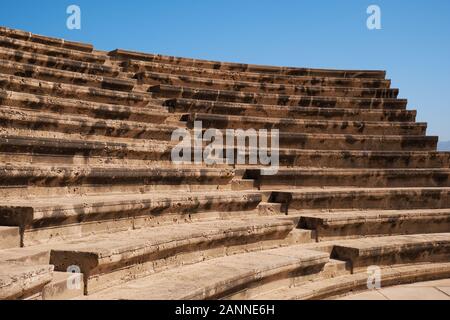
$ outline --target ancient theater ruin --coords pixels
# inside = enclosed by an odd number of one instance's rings
[[[0,27],[0,299],[325,299],[370,289],[370,284],[389,286],[450,277],[450,154],[436,151],[438,138],[426,135],[427,124],[416,122],[416,111],[407,109],[407,100],[398,98],[399,90],[392,88],[385,71],[309,69],[214,62],[134,52],[119,49],[109,52],[95,50],[92,46]],[[194,122],[201,122],[204,130],[256,130],[279,130],[278,153],[279,167],[274,175],[261,174],[268,165],[259,163],[174,163],[170,156],[177,142],[170,139],[176,129],[192,130]]]

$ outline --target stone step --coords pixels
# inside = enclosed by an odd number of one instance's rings
[[[42,195],[53,194],[64,195],[69,193],[84,194],[107,192],[135,192],[142,193],[150,191],[165,190],[225,190],[231,188],[230,183],[234,176],[234,169],[222,168],[144,167],[109,167],[98,166],[36,165],[28,165],[0,164],[0,195],[6,197],[19,197],[29,195]]]
[[[284,191],[274,191],[268,193],[268,202],[281,203],[293,210],[298,209],[378,209],[389,210],[424,209],[433,209],[450,208],[450,188],[345,188],[308,188]]]
[[[15,263],[0,262],[0,300],[24,299],[42,291],[42,288],[52,280],[53,265],[28,266]]]
[[[12,107],[2,106],[0,110],[0,120],[4,131],[8,128],[30,130],[32,131],[37,130],[66,133],[78,133],[87,136],[102,136],[139,139],[149,139],[170,140],[174,130],[178,129],[178,127],[161,124],[119,120],[111,120],[97,119],[85,116],[67,115],[62,114],[28,110]]]
[[[102,291],[92,295],[88,299],[129,300],[155,300],[218,299],[231,294],[240,292],[245,288],[258,288],[262,290],[276,282],[288,278],[301,277],[320,272],[329,259],[327,253],[303,249],[300,245],[284,248],[274,249],[235,255],[214,259],[192,265],[184,266],[156,274]]]
[[[182,98],[221,102],[228,102],[254,104],[263,104],[285,106],[316,107],[319,108],[345,108],[368,109],[387,109],[404,110],[408,104],[406,99],[359,98],[339,97],[286,95],[275,94],[251,93],[231,91],[224,91],[208,89],[196,89],[185,87],[174,86],[161,84],[161,85],[152,86],[147,90],[156,98],[168,98],[166,99]]]
[[[5,60],[0,60],[0,73],[5,74],[18,76],[26,78],[30,78],[61,83],[78,85],[83,86],[87,86],[104,89],[129,92],[134,88],[136,81],[129,79],[109,77],[69,71],[37,66],[33,64],[26,64]]]
[[[222,80],[198,77],[167,74],[151,72],[145,72],[141,73],[137,73],[135,77],[140,83],[147,84],[152,86],[161,84],[199,89],[210,89],[224,91],[232,91],[254,93],[278,94],[287,95],[310,96],[350,97],[367,98],[397,98],[399,91],[398,89],[384,88],[361,88],[339,87],[315,86],[307,86],[280,84],[272,84],[256,82],[252,82],[228,80]]]
[[[69,99],[50,96],[0,90],[0,100],[2,105],[14,107],[54,113],[57,115],[67,114],[88,116],[94,118],[117,120],[126,120],[139,122],[156,123],[163,123],[170,115],[166,108],[158,105],[149,105],[145,107],[133,107],[113,104],[99,103],[74,99]]]
[[[12,29],[5,27],[0,27],[0,35],[11,38],[43,44],[50,46],[58,47],[63,48],[80,51],[87,52],[93,52],[93,45],[79,42],[71,41],[66,40],[52,37],[44,36],[23,31],[22,30]]]
[[[168,224],[176,224],[184,221],[189,222],[207,219],[225,219],[229,217],[247,216],[252,212],[256,215],[258,205],[263,198],[259,192],[235,192],[231,191],[211,192],[202,191],[194,192],[186,192],[176,191],[137,193],[132,194],[107,192],[104,193],[95,195],[74,195],[65,197],[63,202],[60,197],[53,194],[51,196],[35,198],[11,199],[3,198],[0,204],[0,225],[20,226],[23,246],[29,246],[48,243],[61,243],[68,240],[105,233],[116,232]],[[11,257],[20,253],[5,255]],[[24,259],[20,256],[14,260]]]
[[[3,47],[12,49],[25,51],[31,53],[41,54],[46,55],[51,57],[55,57],[76,60],[85,62],[98,63],[102,64],[109,58],[105,55],[68,49],[34,42],[20,40],[7,37],[3,36],[0,36],[0,47]]]
[[[382,237],[352,240],[345,240],[336,242],[333,247],[331,257],[337,259],[351,261],[352,267],[354,271],[362,270],[372,265],[380,266],[384,265],[393,266],[391,265],[424,262],[448,262],[450,257],[450,233],[441,233],[439,234],[420,234]]]
[[[103,103],[118,104],[128,106],[146,107],[152,100],[150,94],[117,91],[98,88],[59,83],[8,75],[0,74],[0,85],[3,90],[15,91],[39,95],[49,95],[64,98],[83,100]]]
[[[52,281],[43,288],[41,295],[41,300],[70,300],[84,295],[84,281],[83,274],[79,273],[65,272],[54,272],[53,275]]]
[[[149,229],[144,229],[87,238],[62,245],[54,244],[51,255],[51,262],[57,270],[64,270],[71,265],[75,265],[79,267],[84,275],[86,284],[85,293],[91,293],[137,278],[173,267],[202,261],[225,255],[268,247],[272,247],[287,236],[293,228],[293,222],[271,218],[255,218],[253,219],[210,221],[160,227]]]
[[[136,60],[165,63],[181,66],[196,67],[208,69],[247,72],[302,76],[317,76],[351,78],[362,78],[385,79],[386,73],[385,71],[371,70],[343,70],[321,69],[282,67],[245,64],[203,60],[151,54],[130,51],[119,49],[110,52],[109,56],[118,59],[126,60],[131,59]]]
[[[19,62],[25,64],[30,64],[36,66],[82,73],[86,74],[103,76],[116,77],[122,74],[119,68],[97,63],[92,63],[58,57],[53,57],[41,54],[18,50],[0,47],[0,58],[4,60]]]
[[[346,275],[305,283],[295,287],[285,288],[267,293],[258,297],[258,299],[265,300],[317,300],[330,298],[368,289],[368,275],[365,271],[357,274]],[[383,288],[396,285],[412,283],[422,281],[428,281],[450,278],[450,263],[430,263],[401,266],[392,266],[381,269],[380,285]]]
[[[309,76],[295,76],[276,74],[263,74],[255,72],[245,72],[222,70],[212,69],[208,69],[200,67],[191,67],[162,63],[145,61],[127,60],[122,63],[123,70],[128,72],[139,73],[152,72],[177,75],[182,76],[194,76],[212,79],[242,81],[277,84],[294,85],[340,87],[365,88],[380,88],[389,89],[392,81],[385,79],[348,78]]]
[[[386,210],[344,211],[316,212],[312,213],[311,211],[300,212],[290,211],[290,215],[300,216],[299,225],[301,228],[314,230],[318,241],[346,238],[354,238],[364,236],[406,234],[435,233],[450,232],[450,209],[423,209],[421,210]]]
[[[427,123],[403,122],[375,122],[369,121],[365,122],[359,121],[319,120],[302,119],[253,117],[249,116],[238,116],[220,115],[205,113],[194,113],[188,115],[187,123],[190,128],[194,128],[195,121],[201,121],[203,128],[228,129],[258,130],[263,129],[271,130],[276,129],[286,133],[318,133],[337,134],[390,135],[414,135],[418,136],[426,134]]]
[[[247,116],[271,118],[276,117],[282,117],[294,119],[338,120],[347,121],[384,121],[415,122],[417,112],[414,110],[388,110],[366,109],[351,109],[329,108],[299,107],[268,105],[260,105],[244,104],[221,102],[187,99],[170,99],[164,102],[164,105],[168,107],[171,112],[184,113],[204,113],[221,114],[233,116]]]
[[[306,168],[280,168],[275,175],[262,175],[260,169],[247,169],[245,177],[248,179],[256,179],[255,185],[261,190],[268,190],[289,188],[320,187],[337,187],[339,186],[375,188],[427,187],[450,187],[450,168],[433,168],[425,169],[421,168],[407,169],[387,169],[383,168],[371,169],[346,169],[326,168],[322,169]]]
[[[20,235],[19,228],[17,227],[10,227],[0,226],[0,250],[1,250],[20,247]]]

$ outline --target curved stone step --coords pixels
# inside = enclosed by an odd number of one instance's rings
[[[0,46],[13,49],[25,51],[31,53],[43,54],[49,56],[54,57],[58,57],[86,62],[99,63],[104,63],[108,57],[103,55],[62,48],[47,45],[34,42],[24,41],[6,37],[4,36],[0,36]]]
[[[36,53],[32,53],[25,51],[12,49],[8,48],[0,47],[0,59],[18,62],[25,64],[31,64],[36,66],[82,73],[87,74],[103,76],[116,77],[120,75],[120,68],[97,63],[92,63],[58,57],[54,57]]]
[[[85,43],[70,41],[63,39],[45,36],[40,35],[15,29],[11,29],[6,27],[0,27],[0,35],[7,37],[13,38],[26,41],[34,42],[51,46],[58,47],[75,50],[86,52],[93,52],[93,45]]]
[[[370,169],[344,169],[328,168],[324,169],[304,168],[280,168],[275,175],[261,175],[259,169],[250,169],[246,170],[245,177],[255,179],[259,189],[264,190],[268,190],[288,188],[319,187],[354,187],[377,188],[426,187],[450,187],[450,168],[432,168],[424,169],[420,168],[404,169],[386,169],[382,168]]]
[[[57,115],[68,114],[84,116],[88,116],[92,118],[108,119],[113,120],[126,120],[139,122],[156,123],[163,123],[170,115],[165,107],[157,105],[149,105],[145,107],[126,106],[114,104],[99,103],[90,101],[84,101],[76,99],[69,99],[50,96],[0,90],[0,101],[1,105],[42,111],[43,112],[50,112]]]
[[[221,115],[204,113],[189,114],[187,121],[190,128],[193,128],[195,121],[201,121],[203,128],[228,129],[241,129],[245,130],[252,129],[258,130],[263,129],[271,130],[278,129],[283,132],[302,133],[352,134],[375,135],[426,135],[427,123],[405,122],[374,122],[327,120],[294,119],[288,118],[269,118],[261,117]]]
[[[257,296],[256,299],[267,300],[316,300],[330,298],[356,292],[362,290],[367,290],[368,274],[365,272],[350,275],[338,276],[338,277],[309,282],[295,287],[285,288]],[[425,264],[418,264],[403,266],[394,266],[381,269],[381,288],[397,285],[423,281],[443,279],[450,277],[450,263],[429,263]]]
[[[321,69],[304,68],[284,67],[269,66],[235,63],[212,61],[196,59],[184,58],[144,53],[129,51],[121,49],[116,49],[116,50],[109,52],[109,56],[119,59],[130,59],[154,62],[159,62],[184,66],[192,66],[218,70],[225,70],[245,72],[253,72],[285,75],[308,76],[333,76],[347,78],[367,78],[384,79],[386,75],[386,71],[370,70],[343,70]]]
[[[30,266],[14,263],[0,262],[0,300],[6,300],[21,299],[29,297],[37,293],[41,292],[43,287],[52,280],[53,266],[51,265],[44,265]]]
[[[129,92],[134,88],[136,81],[131,79],[117,78],[96,75],[92,75],[84,73],[62,70],[44,67],[36,66],[33,64],[25,64],[4,60],[0,60],[0,73],[18,76],[26,78],[30,78],[61,83],[79,85],[111,90]]]
[[[19,197],[29,195],[45,195],[49,194],[64,195],[69,193],[82,194],[88,194],[106,192],[133,192],[142,193],[150,191],[165,190],[226,190],[231,188],[230,183],[234,176],[234,170],[227,168],[219,168],[145,167],[115,167],[111,166],[105,167],[96,166],[38,165],[16,165],[2,164],[0,168],[0,195],[7,197]]]
[[[242,290],[249,287],[256,287],[290,277],[299,277],[320,272],[329,259],[326,253],[304,249],[300,246],[292,246],[284,248],[275,249],[229,256],[215,259],[166,271],[137,280],[99,292],[88,297],[88,299],[129,300],[173,300],[196,299],[216,299]]]
[[[181,76],[194,76],[212,79],[244,81],[262,83],[282,84],[291,85],[319,86],[341,87],[364,88],[380,88],[389,89],[392,81],[385,79],[355,78],[344,78],[324,76],[297,76],[251,72],[245,72],[224,70],[210,69],[199,67],[192,67],[155,62],[131,60],[126,60],[121,65],[125,71],[137,73],[153,72],[178,75]]]
[[[311,96],[348,97],[363,98],[397,98],[399,91],[398,89],[386,88],[377,89],[342,87],[337,87],[288,85],[284,84],[270,84],[264,83],[229,80],[221,80],[189,76],[180,76],[169,74],[151,72],[137,73],[135,77],[140,83],[154,86],[162,84],[175,86],[179,86],[197,89],[201,88],[214,90],[256,93],[279,94],[286,95]]]
[[[284,191],[282,190],[268,193],[268,202],[277,203],[281,203],[291,209],[381,209],[387,210],[390,209],[395,210],[418,209],[438,209],[450,207],[450,188],[359,188],[344,187],[340,188],[308,188]]]
[[[7,90],[39,95],[49,95],[63,98],[76,99],[103,103],[118,104],[122,105],[143,107],[147,106],[152,99],[149,94],[142,93],[126,92],[103,89],[98,88],[59,83],[20,77],[16,76],[0,74],[0,85],[2,89]]]
[[[299,227],[314,230],[318,241],[326,241],[335,239],[359,237],[363,236],[378,235],[413,234],[428,233],[441,233],[450,231],[450,209],[424,209],[420,210],[378,210],[319,212],[315,213],[309,212],[300,212],[290,211],[290,215],[299,216]]]
[[[416,110],[388,110],[366,109],[317,108],[311,107],[306,107],[266,105],[259,105],[219,102],[189,99],[170,99],[164,102],[164,105],[168,107],[171,112],[186,113],[201,113],[220,114],[234,116],[247,116],[271,118],[278,117],[284,117],[294,119],[338,120],[347,121],[385,121],[414,122],[417,114]]]
[[[262,104],[286,106],[316,107],[321,108],[346,108],[369,109],[405,109],[407,105],[407,99],[373,98],[335,97],[300,95],[262,94],[220,90],[198,89],[160,84],[162,85],[151,86],[148,90],[155,98],[182,98],[213,101],[231,102],[253,104]]]
[[[362,239],[337,241],[333,246],[331,257],[337,259],[351,261],[353,272],[362,271],[369,266],[375,265],[378,266],[386,265],[390,266],[400,264],[427,262],[448,262],[450,257],[450,233],[441,233],[437,234],[421,234],[392,236]]]
[[[69,239],[76,239],[103,233],[108,233],[167,224],[174,224],[185,221],[190,222],[205,219],[221,219],[255,214],[258,205],[262,199],[262,195],[256,192],[234,191],[206,192],[157,191],[159,192],[135,193],[131,194],[110,192],[94,195],[76,195],[66,196],[62,203],[61,198],[53,194],[51,196],[34,198],[29,197],[21,199],[14,198],[10,199],[3,198],[0,204],[0,224],[20,227],[23,246],[29,246],[44,243],[61,243]]]
[[[53,246],[50,260],[57,270],[66,270],[69,265],[77,265],[85,276],[86,286],[85,293],[91,293],[127,281],[183,264],[184,265],[247,250],[256,250],[265,246],[274,246],[276,241],[280,241],[286,238],[293,228],[292,222],[269,218],[256,218],[251,220],[245,219],[238,219],[185,224],[168,226],[95,236],[81,240]]]

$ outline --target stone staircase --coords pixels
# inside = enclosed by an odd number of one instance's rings
[[[426,123],[416,123],[416,111],[407,109],[407,101],[398,98],[399,90],[392,87],[384,71],[306,69],[228,63],[180,58],[119,50],[108,52],[97,51],[92,46],[0,27],[0,299],[317,299],[330,298],[367,288],[367,266],[381,267],[381,284],[385,286],[450,277],[450,153],[436,152],[438,137],[426,136]],[[175,129],[193,130],[194,121],[201,121],[204,129],[280,129],[280,169],[275,176],[262,175],[263,165],[193,164],[173,164],[170,154],[176,142],[170,140]]]

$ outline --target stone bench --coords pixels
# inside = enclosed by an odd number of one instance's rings
[[[3,108],[12,107],[28,109],[54,113],[56,116],[64,114],[65,115],[87,116],[93,118],[97,118],[111,120],[123,120],[136,121],[148,123],[163,123],[170,115],[165,107],[157,105],[150,104],[145,107],[138,107],[113,104],[101,103],[90,101],[84,101],[75,99],[71,99],[11,91],[0,90],[0,102]]]
[[[21,299],[29,297],[41,291],[45,285],[52,281],[53,265],[30,266],[11,263],[0,262],[0,300],[6,300]]]
[[[450,205],[450,188],[359,188],[343,187],[341,188],[309,188],[287,191],[276,191],[268,193],[268,201],[274,203],[280,203],[292,209],[376,209],[395,210],[418,209],[435,209],[448,208]]]
[[[257,186],[262,190],[268,190],[288,188],[321,187],[345,187],[386,188],[431,187],[450,187],[450,169],[446,168],[438,169],[432,168],[424,169],[420,168],[404,169],[382,169],[378,168],[372,169],[344,169],[326,168],[322,169],[308,168],[280,168],[276,175],[260,175],[258,169],[250,169],[246,171],[246,176],[255,178]]]
[[[218,299],[234,294],[249,288],[264,290],[264,286],[270,286],[271,283],[291,277],[300,277],[320,272],[329,259],[326,253],[302,249],[300,245],[292,247],[253,252],[219,258],[162,272],[140,279],[92,295],[87,299],[130,300],[155,300]]]
[[[12,248],[16,248],[20,246],[20,237],[19,228],[17,227],[12,227],[0,226],[0,250],[2,250]]]
[[[450,257],[450,233],[442,233],[438,234],[420,234],[384,237],[342,241],[334,244],[331,256],[333,258],[351,261],[354,272],[360,270],[364,270],[369,266],[374,265],[378,266],[426,262],[447,262]]]
[[[418,136],[426,134],[427,124],[415,122],[374,122],[327,120],[301,119],[256,117],[248,116],[234,116],[205,113],[194,113],[189,115],[188,126],[193,128],[195,121],[201,121],[203,128],[230,129],[253,129],[257,130],[264,129],[270,130],[277,129],[286,133],[303,133],[352,134],[356,135],[360,134],[365,135],[414,135]]]
[[[4,60],[0,60],[0,73],[23,77],[68,84],[87,86],[104,89],[129,92],[134,88],[136,81],[131,79],[117,78],[103,76],[93,75],[82,73],[37,66],[30,64],[25,64]]]
[[[191,67],[162,63],[145,61],[129,60],[125,60],[121,64],[124,71],[138,73],[153,72],[171,74],[182,76],[194,76],[212,79],[244,81],[262,83],[266,83],[292,85],[317,86],[362,88],[380,88],[388,89],[391,85],[391,81],[387,79],[353,78],[345,78],[321,76],[296,76],[250,72],[231,71],[225,70],[210,69],[199,67]]]
[[[129,51],[121,49],[117,49],[109,52],[109,56],[118,59],[124,60],[129,59],[164,63],[185,66],[191,66],[219,70],[224,70],[244,72],[252,72],[284,75],[307,76],[324,76],[348,78],[360,78],[385,79],[386,73],[385,71],[371,70],[343,70],[321,69],[303,68],[281,67],[257,65],[237,63],[232,63],[212,61],[196,59],[182,58],[177,57],[151,54]]]
[[[104,103],[119,104],[129,106],[134,106],[143,107],[148,105],[152,98],[147,94],[109,90],[105,89],[52,82],[1,74],[0,77],[0,84],[4,90],[14,91],[40,95],[49,95],[63,98],[76,99]]]
[[[16,199],[4,199],[0,203],[0,224],[20,227],[22,245],[29,246],[40,244],[56,244],[67,240],[102,234],[177,223],[197,221],[204,219],[222,219],[230,217],[248,216],[250,214],[256,214],[258,205],[262,199],[261,194],[254,192],[234,192],[230,191],[214,192],[205,192],[160,191],[153,192],[129,194],[125,193],[109,193],[95,195],[66,197],[63,202],[53,196],[47,197]]]
[[[26,41],[34,42],[51,46],[58,47],[86,52],[93,52],[93,45],[79,42],[71,41],[66,40],[57,38],[44,36],[31,33],[20,30],[12,29],[4,27],[0,27],[0,35],[7,37],[13,38]]]
[[[54,57],[36,53],[31,53],[24,51],[0,47],[0,58],[4,60],[19,62],[25,64],[30,64],[37,66],[83,73],[87,74],[104,76],[115,77],[120,74],[120,69],[116,67],[106,65],[97,63],[92,63],[58,57]]]
[[[0,195],[6,197],[22,197],[27,195],[48,195],[87,194],[107,192],[131,192],[141,193],[158,190],[221,190],[231,189],[230,183],[234,176],[234,170],[226,168],[216,168],[150,167],[137,167],[109,166],[105,167],[97,166],[91,166],[45,165],[41,164],[29,165],[2,164],[0,168]]]
[[[148,91],[156,98],[166,98],[170,99],[177,98],[182,98],[202,100],[255,104],[263,104],[285,106],[295,106],[325,108],[347,108],[370,109],[405,109],[408,101],[404,99],[354,98],[341,97],[303,96],[271,94],[262,94],[231,91],[226,91],[203,89],[195,89],[161,84],[156,86],[151,86]]]
[[[0,47],[4,47],[28,52],[33,53],[41,54],[53,57],[57,57],[81,61],[85,62],[96,63],[103,63],[107,60],[107,56],[102,55],[63,48],[32,42],[14,39],[8,37],[0,36]]]
[[[219,114],[239,116],[248,116],[272,118],[275,117],[284,117],[292,119],[336,120],[347,121],[386,121],[409,122],[414,122],[417,114],[416,110],[388,110],[366,109],[322,108],[291,106],[259,105],[222,102],[188,99],[170,99],[164,102],[164,105],[168,107],[171,112],[182,113],[204,113]]]
[[[310,282],[294,287],[272,291],[258,297],[258,299],[271,300],[311,300],[328,299],[355,292],[367,290],[367,286],[368,274],[365,272],[349,275],[339,276],[334,278],[322,279]],[[384,288],[391,286],[410,283],[443,279],[450,277],[450,263],[428,263],[424,264],[418,264],[403,266],[393,266],[382,269],[381,286]]]
[[[399,210],[393,211],[389,210],[353,211],[340,211],[324,213],[298,213],[300,218],[299,227],[314,230],[317,238],[320,241],[344,238],[349,237],[362,237],[372,235],[418,234],[423,233],[436,233],[447,232],[450,228],[450,209],[436,209],[434,210]]]
[[[79,266],[85,277],[86,287],[85,292],[89,294],[124,282],[128,280],[140,277],[172,267],[201,261],[230,254],[237,251],[255,250],[265,246],[274,246],[277,241],[282,241],[293,228],[292,222],[269,218],[256,218],[251,220],[243,219],[198,222],[194,223],[159,227],[90,237],[81,243],[79,241],[62,245],[55,244],[52,250],[50,262],[54,265],[56,270],[66,270],[68,263]]]
[[[157,85],[162,84],[200,89],[199,88],[228,91],[232,91],[252,93],[259,93],[307,96],[353,97],[364,98],[397,98],[399,91],[398,89],[388,89],[384,88],[380,89],[362,88],[333,87],[319,86],[299,86],[280,84],[271,84],[255,82],[250,82],[204,78],[181,75],[181,76],[159,73],[146,72],[142,73],[137,73],[135,77],[140,83],[151,85]]]

